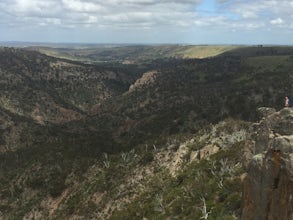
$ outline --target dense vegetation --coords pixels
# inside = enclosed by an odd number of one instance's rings
[[[292,85],[293,47],[247,47],[228,51],[218,56],[204,59],[183,59],[175,58],[159,59],[155,55],[153,60],[142,62],[144,58],[140,57],[141,64],[101,63],[94,65],[50,57],[32,51],[9,48],[0,48],[0,178],[0,218],[7,219],[81,218],[92,219],[141,219],[145,217],[149,219],[201,219],[206,214],[209,219],[235,219],[241,215],[241,176],[244,172],[240,164],[242,146],[248,131],[248,124],[257,119],[256,108],[262,106],[269,106],[281,109],[285,95],[293,95]],[[210,146],[218,150],[211,155],[204,157],[199,155]],[[178,164],[173,161],[182,153]],[[197,157],[191,156],[198,153]]]

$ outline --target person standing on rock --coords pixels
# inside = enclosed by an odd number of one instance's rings
[[[285,107],[290,107],[290,100],[288,96],[286,96],[285,99]]]

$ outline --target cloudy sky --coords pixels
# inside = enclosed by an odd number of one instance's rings
[[[175,43],[198,44],[293,44],[293,0],[0,0],[0,41],[60,42],[109,43]]]

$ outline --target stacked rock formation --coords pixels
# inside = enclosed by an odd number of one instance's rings
[[[285,108],[278,112],[273,109],[266,108],[259,109],[263,116],[259,123],[254,124],[252,130],[251,137],[246,144],[243,163],[247,171],[247,174],[244,180],[242,220],[293,220],[293,108]]]

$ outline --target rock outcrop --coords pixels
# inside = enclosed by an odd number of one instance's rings
[[[155,80],[157,76],[158,72],[156,71],[147,71],[149,72],[144,73],[142,77],[135,82],[135,83],[130,86],[129,91],[130,92],[131,92],[139,88],[141,88],[146,85],[148,85],[154,83]]]
[[[247,174],[244,180],[243,201],[243,205],[242,220],[293,220],[293,108],[285,108],[278,112],[272,110],[266,110],[264,116],[259,123],[254,124],[250,140],[247,141],[244,156],[243,164],[247,170]],[[271,112],[271,114],[266,113]]]

